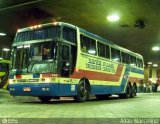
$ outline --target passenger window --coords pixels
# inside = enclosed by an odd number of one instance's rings
[[[110,59],[110,52],[109,45],[108,45],[98,42],[98,56],[108,58],[106,59]]]
[[[96,41],[88,37],[81,35],[80,37],[81,47],[81,51],[87,53],[94,55],[96,54]]]
[[[105,45],[103,44],[98,42],[98,55],[101,57],[105,57]]]
[[[109,45],[107,45],[105,46],[106,50],[105,52],[106,54],[106,58],[109,59],[110,59],[110,50]]]
[[[129,54],[122,52],[121,51],[122,59],[123,64],[124,63],[129,64]]]
[[[139,68],[143,68],[143,64],[142,59],[137,58],[137,64]]]
[[[112,60],[117,62],[121,62],[120,50],[114,49],[116,48],[111,48],[111,58]]]
[[[136,61],[136,57],[135,57],[131,55],[130,56],[130,65],[135,66],[137,66]]]

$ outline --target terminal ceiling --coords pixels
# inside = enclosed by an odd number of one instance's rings
[[[5,32],[7,35],[3,37],[0,37],[0,49],[7,47],[11,48],[11,43],[17,30],[17,29],[29,26],[56,21],[61,21],[73,24],[83,28],[104,38],[126,48],[135,52],[142,54],[144,57],[145,62],[151,61],[155,62],[159,62],[160,58],[160,52],[153,52],[151,48],[156,45],[160,46],[160,0],[0,0],[0,32]],[[114,12],[120,16],[120,20],[117,22],[109,22],[106,18],[107,15],[113,14]],[[141,25],[136,24],[140,21],[144,23],[145,27],[141,27]]]

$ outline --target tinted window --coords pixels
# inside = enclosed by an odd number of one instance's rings
[[[116,48],[111,48],[111,58],[112,60],[117,62],[121,62],[120,50],[114,49]]]
[[[95,55],[96,53],[96,41],[88,37],[81,35],[80,34],[81,47],[81,51],[87,53]]]
[[[123,64],[124,63],[129,64],[129,54],[122,52],[121,51],[122,59]]]
[[[103,44],[98,42],[98,55],[102,57],[105,57],[105,44]]]
[[[136,63],[136,57],[135,57],[131,55],[130,56],[130,65],[134,66],[138,65]]]
[[[106,54],[106,58],[110,59],[110,50],[109,45],[104,46],[106,47],[106,51],[105,52]]]
[[[137,58],[137,65],[139,68],[143,68],[143,64],[142,59]]]
[[[110,59],[110,50],[108,45],[98,42],[98,55],[102,57],[104,57]]]
[[[76,33],[75,29],[70,28],[66,27],[63,27],[63,38],[68,41],[74,42],[75,44],[76,40]]]
[[[32,30],[30,31],[26,31],[17,33],[15,38],[14,42],[19,42],[32,40],[41,39],[49,38],[60,37],[60,28],[59,26],[56,26],[52,27],[47,27],[39,29]]]

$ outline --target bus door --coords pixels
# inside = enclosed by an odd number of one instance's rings
[[[62,77],[69,77],[71,73],[71,64],[72,66],[71,59],[71,46],[67,44],[62,44],[61,54],[60,58],[61,56],[61,64],[60,69],[61,67],[60,73]]]

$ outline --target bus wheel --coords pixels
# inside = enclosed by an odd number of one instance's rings
[[[37,97],[42,101],[40,102],[47,103],[51,100],[52,97],[48,96],[39,96],[41,97]]]
[[[132,97],[135,97],[137,94],[137,89],[136,84],[133,84],[132,89]]]
[[[127,86],[125,90],[125,93],[123,94],[119,94],[120,99],[121,98],[125,98],[126,99],[132,97],[132,86],[129,84],[127,84]]]
[[[78,85],[77,96],[75,98],[76,101],[80,102],[84,102],[88,100],[89,100],[90,90],[89,82],[88,84],[87,81],[84,79],[80,81]]]

